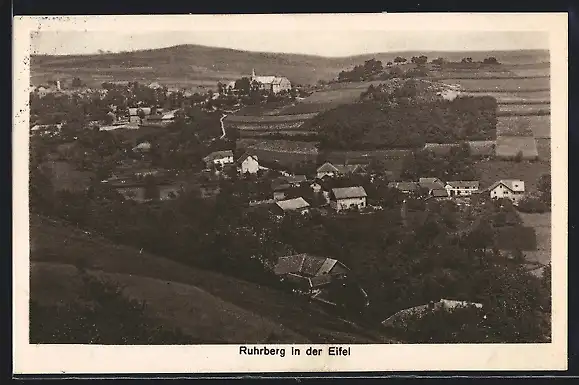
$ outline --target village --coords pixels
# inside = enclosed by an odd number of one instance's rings
[[[262,213],[272,223],[292,221],[340,218],[368,217],[395,211],[403,226],[408,226],[413,213],[429,213],[432,207],[451,206],[470,220],[458,220],[460,226],[455,232],[467,231],[476,221],[476,210],[496,210],[491,215],[516,213],[518,205],[530,198],[539,199],[536,195],[530,197],[525,188],[526,181],[514,175],[485,186],[478,180],[444,180],[426,173],[413,180],[394,178],[389,170],[373,162],[337,164],[320,158],[315,164],[302,165],[300,172],[262,159],[250,148],[237,148],[237,135],[224,127],[223,118],[258,99],[258,104],[286,98],[289,103],[311,92],[298,89],[284,76],[257,76],[253,70],[252,75],[227,83],[219,83],[217,92],[195,93],[180,89],[171,89],[156,82],[146,85],[128,82],[103,84],[101,90],[77,85],[65,89],[61,80],[31,90],[32,100],[39,105],[62,96],[83,100],[88,105],[98,100],[99,110],[71,121],[70,117],[54,118],[53,107],[32,109],[37,121],[31,121],[31,134],[35,141],[50,143],[34,167],[50,174],[54,189],[79,193],[108,191],[136,204],[158,206],[187,196],[213,203],[227,200],[243,213]],[[371,303],[364,281],[336,256],[291,251],[272,260],[272,255],[259,261],[291,292],[331,307],[355,308],[358,314]],[[481,249],[496,252],[527,266],[521,253],[533,247],[521,246],[529,232],[511,231],[509,226],[496,224],[496,241]],[[392,327],[401,317],[432,310],[462,307],[481,309],[482,304],[469,298],[438,298],[425,304],[390,312],[383,322],[384,327]],[[196,127],[197,131],[185,132],[184,127]],[[532,264],[530,270],[544,267]]]

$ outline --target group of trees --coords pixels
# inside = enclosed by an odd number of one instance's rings
[[[383,65],[381,61],[374,59],[366,60],[363,65],[356,65],[352,70],[348,71],[341,71],[338,76],[338,82],[353,81],[360,81],[367,80],[373,77],[373,76],[381,74],[383,70]]]
[[[447,156],[443,157],[437,156],[429,150],[421,150],[415,151],[409,156],[404,158],[401,176],[403,180],[416,180],[425,175],[438,178],[442,180],[478,180],[478,176],[474,167],[474,163],[473,159],[470,155],[470,147],[466,142],[459,147],[452,148]]]
[[[320,148],[329,149],[412,148],[422,147],[426,143],[455,143],[462,140],[489,140],[494,137],[496,126],[496,100],[491,97],[460,97],[453,100],[420,100],[420,90],[407,82],[402,86],[378,100],[364,101],[354,104],[340,106],[320,114],[304,124],[313,126],[320,139]]]
[[[551,207],[551,174],[545,174],[540,176],[539,180],[537,182],[537,188],[538,192],[537,196],[530,196],[526,197],[519,202],[518,206],[518,210],[522,212],[535,213],[540,213],[550,211]]]

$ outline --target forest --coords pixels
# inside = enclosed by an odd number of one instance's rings
[[[420,98],[418,91],[410,87],[402,87],[381,100],[365,100],[352,104],[340,106],[320,114],[304,124],[318,132],[321,149],[366,149],[389,148],[420,148],[426,143],[454,143],[467,140],[492,140],[496,135],[496,100],[491,97],[458,97],[452,100],[445,100],[441,98],[425,100]]]

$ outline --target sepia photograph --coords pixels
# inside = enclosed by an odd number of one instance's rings
[[[117,366],[133,347],[149,355],[141,364],[172,359],[164,348],[203,348],[181,359],[188,371],[268,371],[269,365],[277,371],[384,370],[397,367],[391,360],[413,357],[410,349],[419,349],[421,358],[401,365],[409,371],[427,365],[468,368],[467,356],[486,349],[475,362],[509,368],[509,363],[491,364],[492,356],[515,360],[514,367],[566,367],[567,68],[566,15],[449,15],[438,21],[435,15],[368,15],[304,15],[126,16],[23,18],[14,24],[22,60],[15,84],[15,138],[24,150],[15,161],[15,198],[22,201],[14,216],[23,232],[15,249],[15,322],[28,349],[63,348],[81,371],[98,364],[80,350],[100,346],[99,355],[118,348]],[[49,367],[21,356],[27,367]],[[52,354],[53,368],[67,363]],[[515,357],[527,346],[532,358]]]

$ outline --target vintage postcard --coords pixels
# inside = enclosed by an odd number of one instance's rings
[[[14,370],[16,374],[139,373],[213,373],[465,370],[563,370],[567,368],[567,14],[341,14],[287,15],[16,17],[14,21],[14,148],[22,150],[14,152]]]

